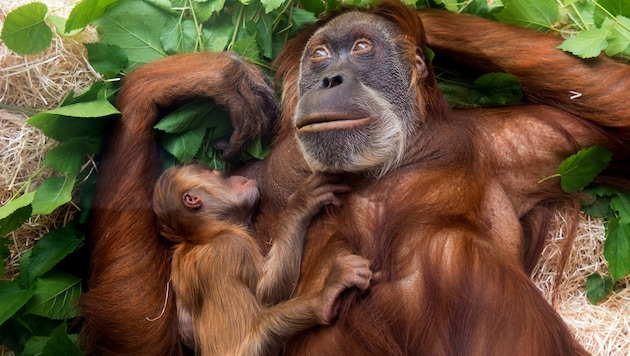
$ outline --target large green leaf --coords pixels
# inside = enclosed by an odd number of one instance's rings
[[[49,165],[58,172],[74,175],[78,175],[86,154],[95,154],[100,152],[101,137],[75,137],[55,147],[48,152],[44,161],[45,164]]]
[[[25,345],[21,356],[37,356],[41,355],[46,344],[49,338],[48,336],[33,336],[28,339]]]
[[[630,17],[630,3],[626,0],[597,0],[596,2],[598,6],[595,6],[594,11],[594,20],[597,25],[601,25],[604,21],[606,19],[610,18],[610,16],[615,17],[620,15],[623,16]]]
[[[213,14],[215,15],[225,14],[225,12],[220,12],[225,5],[225,0],[214,0],[200,1],[192,0],[192,7],[197,18],[200,23],[206,22]],[[206,38],[210,41],[213,40],[210,38]]]
[[[60,355],[69,356],[81,356],[82,354],[80,350],[76,345],[70,338],[67,333],[67,326],[65,322],[52,332],[46,344],[43,349],[42,356],[56,356]]]
[[[97,136],[102,135],[119,116],[119,111],[105,99],[76,103],[54,109],[46,112],[40,113],[27,120],[28,123],[39,128],[49,137],[62,142],[69,140],[74,137],[91,136]]]
[[[559,166],[558,171],[561,177],[561,183],[562,189],[566,192],[574,192],[584,188],[587,184],[591,183],[596,176],[606,167],[610,161],[612,154],[609,150],[601,146],[593,146],[582,150],[564,160]]]
[[[147,63],[165,57],[167,54],[162,45],[160,38],[165,24],[171,17],[168,13],[152,5],[142,1],[126,1],[118,4],[94,22],[96,26],[102,43],[118,45],[129,59],[127,70],[134,68],[141,64]]]
[[[159,141],[161,145],[181,162],[187,162],[193,159],[201,147],[206,130],[204,127],[199,129],[196,129],[182,133],[176,134],[163,134]]]
[[[53,176],[48,178],[41,184],[36,193],[32,203],[33,209],[33,214],[49,214],[57,208],[71,201],[73,188],[76,181],[76,176],[72,175],[66,175],[64,176]]]
[[[234,51],[243,57],[251,61],[256,62],[260,61],[260,50],[256,40],[256,36],[252,35],[252,36],[245,37],[235,42],[232,48]]]
[[[614,280],[618,280],[626,276],[630,271],[630,223],[627,221],[623,221],[621,218],[617,217],[608,221],[606,228],[606,239],[604,247],[604,255],[608,263],[608,268]]]
[[[203,36],[205,40],[205,50],[217,52],[225,50],[232,36],[234,29],[232,22],[232,15],[222,12],[212,16],[203,26]]]
[[[9,49],[19,54],[32,54],[40,52],[49,47],[52,39],[52,31],[45,22],[45,19],[48,9],[46,5],[39,2],[33,2],[22,6],[14,10],[7,15],[3,25],[2,33],[0,38]]]
[[[607,38],[609,31],[599,28],[592,28],[588,30],[580,33],[574,37],[566,39],[558,48],[571,53],[582,58],[592,58],[598,56],[608,45]]]
[[[0,281],[0,325],[16,313],[20,308],[26,304],[33,294],[33,290],[23,289],[14,281]]]
[[[0,236],[3,236],[18,228],[31,217],[32,213],[32,207],[29,203],[29,205],[19,208],[12,213],[8,216],[0,220]]]
[[[128,62],[128,58],[121,48],[115,45],[99,43],[86,43],[84,45],[88,52],[88,59],[93,68],[108,78],[113,78],[127,66]]]
[[[630,18],[619,15],[614,20],[610,19],[605,20],[601,28],[611,28],[607,37],[608,45],[604,52],[608,55],[613,56],[619,54],[626,50],[630,45]]]
[[[260,1],[264,8],[266,13],[268,13],[276,9],[285,2],[283,1],[285,0],[260,0]]]
[[[12,200],[8,203],[0,208],[0,219],[3,219],[14,213],[14,212],[20,208],[25,207],[31,204],[35,195],[35,191],[24,194],[17,198]]]
[[[505,8],[494,16],[502,22],[539,30],[550,30],[560,18],[557,1],[553,0],[504,0]]]
[[[179,53],[185,53],[194,52],[196,48],[197,37],[198,33],[195,23],[191,20],[181,20],[173,18],[170,18],[165,25],[164,29],[160,38],[162,45],[167,52],[172,54]]]
[[[100,17],[104,14],[106,10],[118,2],[120,0],[83,0],[73,8],[66,23],[65,32],[67,33],[77,29],[81,29]]]
[[[209,127],[215,125],[211,119],[213,110],[215,111],[216,105],[206,101],[194,101],[183,105],[160,120],[153,128],[169,133],[180,133],[195,129]]]
[[[84,238],[73,226],[67,226],[47,233],[40,241],[38,241],[32,249],[26,251],[20,261],[19,269],[20,273],[20,284],[26,287],[33,285],[34,280],[43,275],[69,254],[82,245]]]
[[[41,316],[57,320],[62,320],[75,317],[78,315],[77,303],[81,293],[80,279],[69,274],[54,272],[45,275],[37,279],[36,282],[33,296],[25,306],[27,313]]]

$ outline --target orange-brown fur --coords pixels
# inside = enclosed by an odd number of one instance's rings
[[[288,344],[286,351],[293,354],[416,354],[439,355],[462,354],[584,354],[560,319],[532,285],[524,268],[536,261],[548,214],[558,201],[572,199],[561,192],[556,180],[538,184],[538,179],[553,174],[561,160],[581,147],[602,143],[614,151],[616,168],[627,169],[630,116],[625,98],[630,90],[630,66],[602,57],[583,62],[555,48],[559,40],[543,34],[473,17],[434,11],[415,13],[390,1],[373,12],[396,23],[407,36],[423,47],[422,19],[429,46],[440,56],[451,57],[478,70],[511,72],[520,78],[527,99],[538,104],[450,112],[432,81],[414,83],[418,95],[426,99],[429,133],[417,137],[405,154],[404,164],[378,180],[354,175],[344,178],[353,188],[339,211],[315,218],[309,229],[297,296],[309,295],[323,287],[327,269],[339,255],[356,253],[372,260],[372,269],[380,275],[366,295],[349,294],[344,298],[339,323],[307,330]],[[237,62],[224,59],[226,55],[204,54],[165,59],[139,69],[127,79],[118,101],[124,117],[113,137],[105,163],[97,202],[108,210],[95,211],[91,242],[94,249],[89,291],[82,301],[86,323],[82,332],[87,347],[101,352],[174,353],[180,350],[173,307],[170,303],[166,317],[151,325],[143,319],[159,312],[168,275],[167,247],[159,241],[154,221],[144,203],[152,197],[147,187],[157,178],[157,164],[150,129],[158,114],[155,107],[173,103],[166,100],[209,95],[228,106],[248,107],[235,124],[256,128],[260,121],[271,122],[262,107],[273,106],[274,101],[258,92],[248,95],[234,89],[243,81],[257,80],[261,88],[264,83],[254,71],[239,72],[229,80],[218,75]],[[272,236],[278,211],[309,171],[296,145],[291,118],[298,100],[297,87],[299,62],[305,43],[316,29],[326,26],[326,19],[295,38],[278,58],[278,74],[284,87],[277,137],[271,154],[265,161],[244,168],[242,172],[257,178],[261,186],[261,204],[253,227],[260,242]],[[610,171],[621,182],[627,184],[623,171]],[[570,100],[569,89],[583,93],[580,99]],[[191,76],[180,80],[182,66],[190,69]],[[232,149],[238,150],[239,131]],[[217,90],[201,92],[206,86]]]

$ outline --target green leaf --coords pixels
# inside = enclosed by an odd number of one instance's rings
[[[18,228],[31,217],[32,213],[32,207],[29,203],[29,205],[19,208],[8,216],[0,220],[0,236],[3,236]],[[2,248],[0,246],[0,251]],[[0,267],[0,271],[2,270]]]
[[[597,56],[608,46],[608,42],[606,38],[608,34],[608,30],[597,28],[592,28],[588,30],[580,33],[573,37],[566,39],[558,48],[571,53],[582,58],[593,58]]]
[[[22,356],[40,356],[43,351],[43,349],[49,338],[48,336],[31,336],[28,340],[24,347],[22,354]]]
[[[609,13],[613,17],[619,16],[619,15],[623,16],[630,17],[630,5],[627,0],[597,0],[597,4],[600,6],[595,6],[594,15],[595,23],[599,25],[602,24],[605,19],[610,18]]]
[[[37,279],[36,282],[33,296],[25,306],[27,313],[41,316],[56,320],[62,320],[78,316],[77,303],[81,293],[80,279],[74,276],[63,273],[56,272],[47,274]]]
[[[42,356],[55,356],[59,355],[74,356],[80,356],[82,355],[80,350],[72,340],[68,337],[67,332],[67,326],[65,322],[52,332],[42,352]]]
[[[84,91],[80,94],[75,96],[74,90],[68,94],[60,106],[60,107],[67,106],[77,103],[84,103],[103,99],[107,99],[104,93],[105,91],[105,83],[102,81],[97,81],[92,84],[88,89]]]
[[[205,22],[210,19],[213,14],[218,15],[224,14],[219,12],[225,7],[225,0],[196,1],[192,0],[192,5],[194,12],[199,22]],[[210,38],[206,38],[210,41],[213,40]]]
[[[14,241],[10,240],[12,239],[0,238],[0,260],[3,260],[10,256],[10,250],[4,245],[10,244]],[[3,275],[4,271],[4,263],[0,263],[0,276]]]
[[[17,198],[12,200],[8,203],[0,208],[0,219],[5,219],[19,209],[27,206],[31,204],[35,195],[35,191],[24,194]]]
[[[615,281],[625,277],[630,271],[630,224],[626,221],[621,221],[621,217],[610,219],[606,225],[606,240],[604,246],[604,255],[608,263],[608,268]]]
[[[34,54],[42,51],[50,46],[52,38],[52,31],[45,22],[45,19],[48,9],[45,4],[38,2],[33,2],[17,8],[8,14],[5,20],[0,38],[9,49],[19,54]]]
[[[620,220],[620,223],[626,224],[630,224],[630,198],[627,194],[619,192],[615,197],[611,199],[610,203],[610,207],[614,210],[617,216]],[[630,254],[628,257],[630,258]]]
[[[121,113],[108,101],[103,99],[94,101],[78,103],[60,107],[50,110],[46,113],[66,116],[86,118],[101,117],[105,117]]]
[[[206,101],[194,101],[183,105],[160,120],[153,128],[169,133],[180,133],[200,128],[206,128],[214,125],[209,119],[216,106],[216,105]]]
[[[176,10],[173,9],[176,7],[181,7],[179,8],[185,7],[187,3],[185,2],[188,0],[143,0],[148,3],[153,5],[160,9],[170,13],[176,14],[175,13],[179,14],[180,12]]]
[[[166,51],[171,54],[180,53],[189,53],[195,51],[197,38],[197,29],[194,22],[191,20],[187,20],[179,21],[179,19],[171,18],[167,22],[160,38],[163,46]]]
[[[211,169],[216,170],[223,171],[225,167],[224,161],[222,159],[220,152],[212,148],[210,148],[207,153],[207,154],[202,157],[201,161],[205,164]]]
[[[456,107],[463,108],[476,106],[476,104],[472,98],[474,92],[476,95],[476,91],[473,90],[467,85],[454,82],[440,82],[439,86],[449,104],[450,107]]]
[[[70,225],[65,227],[52,231],[47,234],[30,249],[25,252],[21,258],[19,268],[20,274],[19,279],[22,286],[32,286],[35,279],[43,275],[47,272],[59,262],[83,244],[84,237],[74,226]]]
[[[78,220],[78,224],[84,224],[88,222],[89,215],[91,210],[93,201],[95,196],[96,186],[96,181],[98,174],[92,171],[86,178],[80,178],[79,181],[83,182],[74,191],[79,193],[79,200],[78,205],[80,212]]]
[[[26,304],[33,294],[33,290],[27,290],[21,289],[17,283],[13,281],[0,281],[0,325],[1,325],[18,311],[23,306]]]
[[[165,134],[159,140],[161,145],[181,162],[187,162],[193,159],[199,150],[201,146],[206,130],[205,127],[200,129],[197,129],[178,134]]]
[[[504,73],[489,73],[481,76],[474,81],[473,86],[483,94],[477,99],[477,103],[482,104],[497,104],[516,103],[521,101],[522,97],[522,93],[520,87],[520,82],[516,76]]]
[[[317,15],[325,11],[326,9],[325,2],[321,0],[302,0],[301,3],[304,8],[304,9]]]
[[[241,39],[235,42],[232,48],[233,52],[234,51],[243,57],[251,61],[256,62],[260,61],[260,51],[257,44],[255,36],[249,36]]]
[[[607,166],[610,161],[612,154],[609,150],[601,146],[593,146],[582,150],[564,160],[559,166],[558,171],[561,177],[561,183],[562,189],[566,192],[576,192],[583,188],[592,181]]]
[[[48,178],[41,184],[36,193],[32,203],[33,209],[33,215],[42,214],[49,214],[57,208],[71,201],[73,188],[76,181],[76,176],[72,175],[67,175],[63,176],[53,176]]]
[[[108,8],[110,8],[118,2],[118,0],[83,0],[75,6],[72,10],[66,23],[65,31],[66,33],[77,29],[81,29],[102,16]]]
[[[232,21],[231,15],[227,13],[221,13],[213,16],[204,24],[202,29],[203,35],[206,40],[206,44],[205,46],[206,50],[216,52],[222,51],[226,49],[228,44],[231,39],[234,28]]]
[[[264,8],[267,14],[276,9],[282,4],[284,3],[284,0],[260,0],[260,1]]]
[[[612,291],[613,285],[613,281],[611,277],[607,276],[602,278],[598,273],[594,273],[588,277],[586,283],[585,287],[588,300],[593,304],[596,305],[607,297]]]
[[[608,42],[608,45],[605,52],[608,56],[613,56],[621,53],[625,50],[630,46],[630,24],[630,18],[620,15],[615,18],[617,22],[607,19],[605,20],[604,24],[611,23],[611,29],[607,38]],[[603,28],[606,25],[602,25]]]
[[[46,136],[50,137],[58,141],[64,142],[74,137],[91,136],[98,136],[105,132],[110,126],[119,116],[119,111],[108,101],[103,99],[93,101],[76,103],[61,107],[45,112],[36,115],[27,120],[28,123],[42,130]]]
[[[293,25],[292,27],[295,32],[292,32],[292,35],[300,29],[307,25],[315,23],[317,21],[317,17],[312,13],[298,7],[292,9],[293,13],[292,14],[291,21]]]
[[[131,70],[139,65],[157,60],[168,55],[162,46],[160,38],[164,25],[172,16],[166,12],[154,6],[142,1],[125,1],[118,4],[94,22],[96,26],[102,43],[118,45],[129,60],[126,70]]]
[[[273,25],[271,16],[261,16],[259,20],[255,23],[256,27],[253,31],[256,33],[256,37],[258,45],[262,48],[262,53],[264,57],[271,59],[273,56],[273,43],[272,39],[273,31]]]
[[[539,30],[547,30],[553,28],[555,23],[560,20],[560,16],[558,6],[555,0],[503,0],[505,6],[503,10],[496,14],[496,18],[502,22],[513,24],[523,27]]]
[[[49,338],[48,336],[33,336],[28,339],[25,345],[21,356],[40,356],[43,351],[43,349]]]
[[[226,111],[222,110],[215,110],[210,117],[213,123],[213,124],[206,140],[213,144],[219,141],[228,139],[231,135],[233,131],[233,127],[231,123],[229,115]]]
[[[50,165],[56,171],[72,175],[78,175],[79,173],[86,154],[95,154],[100,152],[101,138],[99,137],[79,137],[77,138],[72,138],[66,142],[55,147],[48,152],[44,161],[44,164]]]
[[[254,141],[252,141],[246,150],[246,153],[253,157],[254,158],[260,160],[264,159],[269,153],[269,147],[265,147],[262,143],[261,137],[257,137]]]
[[[81,33],[82,29],[75,30],[67,32],[66,31],[66,27],[67,19],[62,17],[51,15],[50,15],[46,17],[47,22],[53,26],[54,26],[56,30],[59,34],[63,34],[65,36],[73,36],[78,34]]]
[[[88,52],[88,59],[93,68],[108,78],[113,78],[126,67],[128,63],[128,59],[126,55],[119,46],[109,44],[97,43],[86,43],[84,45]]]

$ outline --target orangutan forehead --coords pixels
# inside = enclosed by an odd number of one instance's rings
[[[314,37],[324,32],[332,34],[337,34],[341,35],[350,31],[368,31],[372,33],[377,32],[381,32],[395,35],[400,32],[399,27],[391,21],[382,17],[369,13],[358,11],[352,11],[340,15],[333,19],[325,26],[315,32]]]

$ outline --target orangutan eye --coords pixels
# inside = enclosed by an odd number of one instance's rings
[[[355,55],[359,55],[366,54],[370,52],[371,52],[373,47],[371,42],[369,40],[365,39],[358,39],[354,44],[351,53]]]
[[[331,56],[327,48],[323,46],[317,46],[313,51],[311,58],[311,62],[313,63],[317,63],[327,59],[331,58]]]

